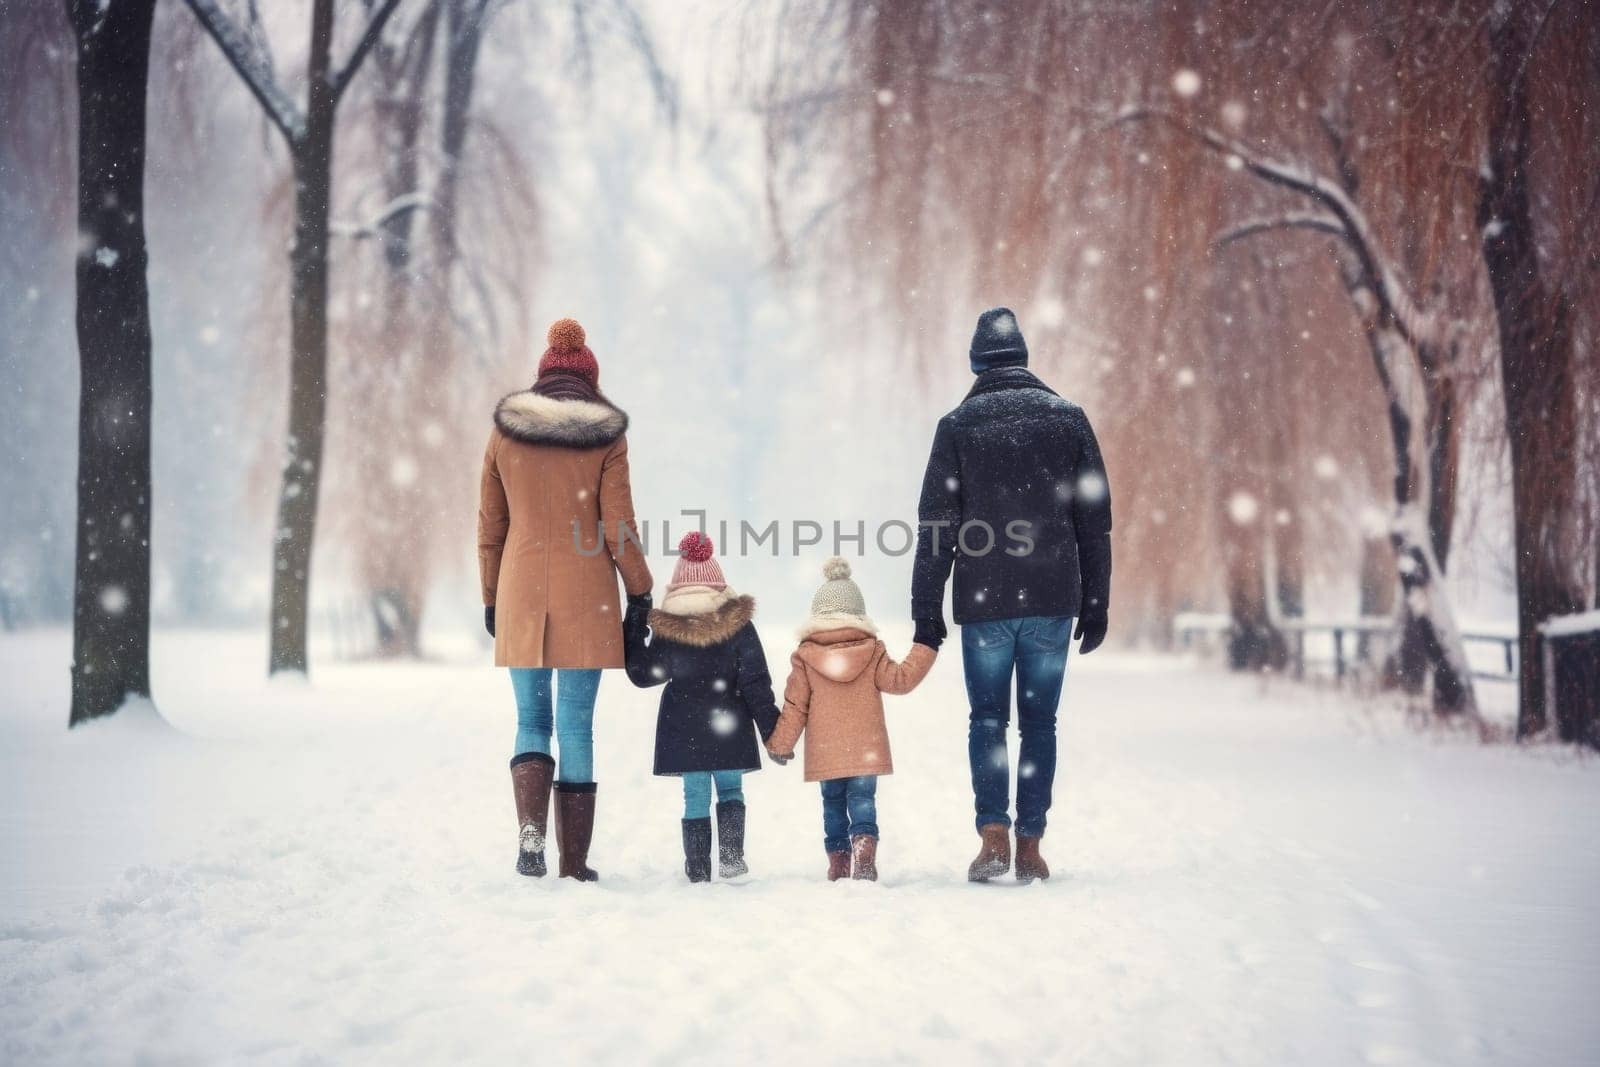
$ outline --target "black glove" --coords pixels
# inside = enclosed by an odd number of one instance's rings
[[[495,616],[496,610],[494,605],[487,605],[484,610],[484,622],[486,630],[491,637],[496,637],[496,625]]]
[[[627,595],[627,609],[636,610],[647,612],[652,609],[653,603],[651,592],[647,591],[641,594]]]
[[[914,643],[922,644],[937,651],[947,634],[947,629],[942,615],[932,618],[915,620],[915,626]]]
[[[1079,615],[1074,635],[1074,639],[1081,639],[1079,648],[1080,654],[1088,654],[1100,646],[1106,635],[1108,623],[1107,615],[1101,611],[1093,614]]]
[[[793,757],[792,755],[780,755],[773,753],[769,748],[768,753],[769,759],[776,764],[782,766],[787,765]]]

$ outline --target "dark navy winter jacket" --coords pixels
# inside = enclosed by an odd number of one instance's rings
[[[655,747],[654,774],[663,775],[725,770],[756,771],[761,767],[757,735],[764,739],[772,734],[779,716],[761,641],[753,624],[754,600],[740,595],[713,611],[697,615],[678,615],[658,608],[648,612],[630,605],[623,624],[627,677],[638,687],[666,686],[659,705]]]
[[[915,619],[942,618],[945,583],[954,567],[953,613],[956,624],[1031,616],[1073,616],[1107,612],[1111,566],[1111,510],[1109,486],[1096,437],[1083,410],[1055,393],[1023,367],[1003,367],[981,373],[962,404],[939,421],[919,501],[920,530],[913,572],[912,611]]]

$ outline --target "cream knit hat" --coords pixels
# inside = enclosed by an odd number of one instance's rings
[[[835,615],[851,616],[866,619],[867,613],[863,595],[860,589],[851,579],[851,568],[848,562],[841,557],[834,556],[825,562],[822,571],[826,580],[814,597],[811,608],[812,616]]]

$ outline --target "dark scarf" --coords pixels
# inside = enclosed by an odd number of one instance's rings
[[[580,374],[562,370],[550,370],[540,375],[531,388],[532,392],[549,398],[561,400],[574,400],[603,403],[610,407],[610,403],[599,391],[596,385]]]

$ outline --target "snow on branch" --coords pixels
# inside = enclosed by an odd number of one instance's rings
[[[304,114],[278,83],[273,73],[270,60],[256,37],[243,29],[223,11],[217,0],[185,0],[188,7],[215,42],[274,124],[292,145],[305,137],[306,123]]]
[[[1238,223],[1219,233],[1212,243],[1219,246],[1227,245],[1263,233],[1288,229],[1305,229],[1328,234],[1349,242],[1349,235],[1342,223],[1333,214],[1306,212],[1302,213],[1289,213],[1279,216],[1254,219]]]
[[[419,191],[396,197],[365,223],[345,223],[335,222],[330,224],[329,231],[332,235],[361,239],[377,236],[382,227],[395,218],[409,211],[426,211],[433,203],[432,199],[425,193]]]
[[[399,4],[399,0],[383,0],[382,4],[371,16],[364,31],[346,61],[333,76],[331,89],[336,100],[341,96],[368,54],[378,41],[388,20]]]
[[[1416,306],[1381,253],[1363,211],[1338,184],[1295,165],[1257,153],[1242,142],[1211,127],[1195,124],[1177,113],[1165,109],[1135,106],[1120,111],[1110,121],[1110,125],[1124,125],[1137,122],[1160,121],[1221,155],[1239,160],[1239,165],[1262,180],[1303,195],[1327,210],[1343,228],[1344,236],[1371,280],[1374,295],[1409,344],[1416,348],[1435,339],[1437,325],[1432,317]]]

